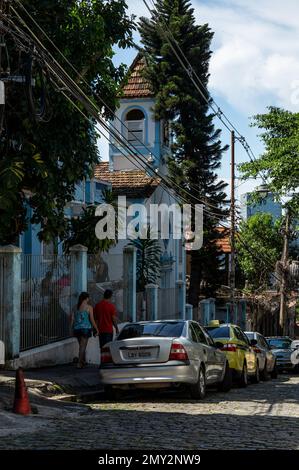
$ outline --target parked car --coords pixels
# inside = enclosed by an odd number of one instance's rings
[[[291,362],[294,363],[295,367],[294,366],[294,371],[299,372],[299,340],[295,340],[291,342],[291,347],[293,351],[291,355]]]
[[[193,398],[200,399],[205,396],[207,386],[216,385],[220,391],[229,391],[232,384],[231,372],[228,361],[224,353],[219,350],[212,339],[197,322],[180,320],[160,320],[156,321],[138,322],[125,325],[115,341],[108,343],[101,351],[100,379],[108,393],[116,389],[145,388],[159,389],[167,387],[177,388],[181,385],[186,385],[189,389]]]
[[[222,345],[222,351],[224,351],[229,362],[229,365],[232,370],[234,379],[236,380],[240,387],[246,387],[248,383],[248,376],[253,383],[258,383],[260,379],[258,359],[253,347],[257,344],[255,340],[250,341],[238,325],[230,324],[222,324],[217,320],[213,320],[206,328],[216,343]]]
[[[269,344],[264,336],[257,332],[245,332],[246,336],[248,337],[249,341],[256,340],[256,344],[253,348],[257,355],[259,366],[261,379],[265,381],[269,380],[269,378],[277,378],[278,370],[276,361],[276,357],[273,353]]]
[[[291,344],[291,348],[295,350],[298,349],[299,349],[299,340],[293,340]]]
[[[278,370],[283,371],[293,370],[295,368],[295,364],[291,360],[291,356],[294,350],[292,347],[292,339],[287,336],[279,336],[277,337],[268,337],[266,338],[270,346],[273,353],[276,357]]]

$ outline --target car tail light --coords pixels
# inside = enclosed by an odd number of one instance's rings
[[[262,353],[261,349],[257,347],[255,347],[252,349],[256,352],[254,353],[259,353],[257,354]]]
[[[236,352],[237,350],[237,346],[235,344],[229,343],[227,343],[223,345],[222,350],[225,351],[232,352]]]
[[[171,348],[169,356],[169,360],[180,361],[186,361],[188,360],[188,356],[187,352],[182,344],[177,342],[173,342]]]
[[[110,350],[110,348],[104,346],[101,350],[101,361],[102,365],[103,363],[107,364],[108,363],[113,363],[112,358]]]

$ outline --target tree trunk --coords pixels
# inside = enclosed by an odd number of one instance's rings
[[[191,254],[191,265],[190,286],[188,296],[188,303],[197,308],[200,294],[200,285],[202,278],[201,266],[199,260],[199,252],[197,251],[192,251]]]

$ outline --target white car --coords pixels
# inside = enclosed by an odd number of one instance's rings
[[[130,323],[126,324],[116,339],[106,345],[101,352],[100,378],[108,394],[115,389],[145,388],[158,389],[169,387],[177,388],[181,385],[187,386],[193,398],[199,399],[205,397],[206,387],[212,385],[217,386],[219,390],[226,391],[230,390],[232,383],[231,370],[225,355],[219,348],[220,347],[197,322],[180,320],[153,321]]]
[[[276,357],[273,353],[269,344],[264,336],[257,332],[248,332],[244,332],[250,341],[255,340],[256,343],[253,348],[257,355],[260,373],[261,379],[265,381],[270,378],[277,378],[278,372],[277,361]]]

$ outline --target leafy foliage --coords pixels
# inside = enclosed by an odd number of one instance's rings
[[[240,228],[239,237],[236,238],[236,246],[238,254],[238,263],[252,289],[264,288],[268,286],[270,275],[275,271],[276,263],[279,259],[281,255],[283,240],[281,229],[282,222],[279,220],[274,223],[271,214],[265,213],[257,213],[249,218],[247,221],[241,221]]]
[[[147,284],[153,283],[157,283],[158,279],[160,275],[161,259],[161,249],[159,241],[154,239],[150,239],[150,229],[148,235],[146,239],[137,238],[129,243],[137,248],[137,265],[136,269],[137,285],[137,291],[139,292],[144,291]]]
[[[214,116],[209,113],[209,106],[195,87],[184,69],[179,63],[167,40],[166,24],[203,84],[207,88],[209,77],[209,63],[211,55],[210,47],[213,34],[207,24],[197,25],[195,20],[194,11],[187,0],[158,0],[156,4],[158,12],[152,19],[142,18],[139,27],[148,67],[145,73],[152,83],[156,96],[155,112],[156,118],[171,122],[171,131],[174,136],[172,148],[172,157],[168,161],[170,174],[181,189],[180,194],[192,204],[199,203],[198,199],[211,202],[215,207],[212,212],[223,215],[223,206],[226,200],[225,188],[227,183],[218,180],[217,171],[220,167],[222,154],[227,148],[222,146],[220,139],[221,130],[215,128],[213,122]],[[212,241],[216,236],[216,219],[209,218],[205,222],[205,244],[202,250],[192,252],[190,293],[189,300],[192,304],[197,305],[201,282],[210,268],[213,273],[206,284],[209,292],[215,290],[217,283],[217,275],[219,264],[218,252]]]
[[[292,195],[289,205],[293,212],[299,214],[299,194],[293,194],[298,191],[299,183],[299,113],[294,113],[275,107],[268,107],[268,113],[254,116],[252,125],[264,130],[260,137],[265,147],[265,152],[259,158],[254,161],[240,165],[240,169],[243,174],[244,179],[252,177],[258,177],[261,171],[267,178],[267,183],[269,180],[269,188],[276,196],[279,199],[287,195]]]
[[[106,216],[104,215],[101,217],[95,215],[96,207],[92,205],[84,208],[82,214],[78,217],[72,217],[69,222],[67,234],[64,241],[64,249],[67,253],[70,247],[79,244],[86,246],[88,249],[88,253],[93,254],[98,254],[102,252],[106,252],[117,243],[117,239],[113,240],[107,238],[103,240],[99,240],[96,236],[95,232],[95,228],[98,222]],[[114,207],[116,216],[116,227],[117,225],[117,206],[116,203],[111,190],[106,190],[103,195],[104,197],[105,203],[110,204]]]
[[[67,230],[67,223],[64,217],[64,208],[67,202],[72,200],[76,183],[89,176],[95,163],[99,160],[97,137],[93,121],[87,122],[58,91],[46,80],[47,122],[37,122],[30,110],[25,85],[10,83],[7,87],[7,102],[3,133],[0,138],[0,176],[1,182],[0,205],[0,244],[14,243],[29,223],[26,208],[27,203],[32,210],[31,222],[41,225],[40,239],[48,241],[58,236],[62,238]],[[125,0],[81,0],[24,0],[23,4],[58,47],[79,72],[77,77],[31,22],[22,14],[30,26],[83,89],[85,87],[78,75],[83,74],[85,79],[106,102],[110,108],[115,109],[117,105],[117,95],[127,69],[122,65],[116,67],[113,63],[113,49],[115,45],[124,48],[132,44],[133,20],[127,16]],[[12,38],[7,36],[11,73],[15,75],[25,75],[31,57],[17,50]],[[37,107],[44,89],[35,63],[33,70],[36,83],[34,94]],[[110,111],[100,104],[105,116],[110,117]]]

